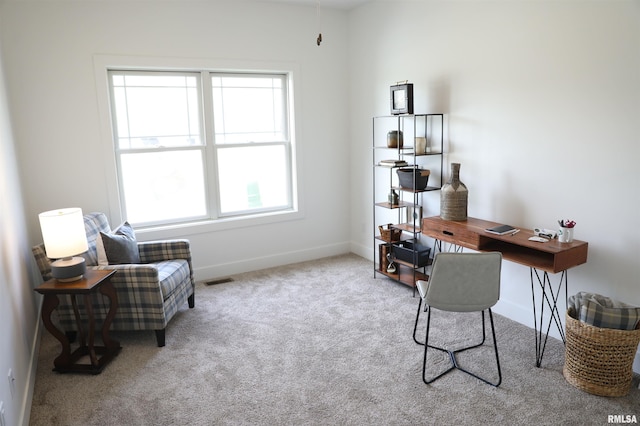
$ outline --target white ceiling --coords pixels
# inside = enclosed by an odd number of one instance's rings
[[[308,6],[311,5],[317,6],[319,4],[321,8],[325,7],[342,9],[349,10],[368,2],[373,0],[255,0],[255,1],[288,3]]]
[[[349,10],[361,5],[376,0],[240,0],[243,1],[258,1],[263,2],[286,3],[305,6],[319,6],[322,8],[333,8],[345,10]],[[42,1],[55,2],[59,0],[0,0],[0,4],[11,2],[27,2]],[[154,0],[141,0],[144,1],[156,1]],[[108,0],[111,1],[122,1],[120,0]],[[218,0],[209,0],[213,2]]]

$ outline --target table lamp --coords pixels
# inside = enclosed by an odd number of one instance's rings
[[[39,219],[47,257],[51,259],[58,259],[51,263],[52,277],[62,282],[69,282],[81,279],[86,271],[85,259],[77,255],[87,251],[88,247],[82,211],[80,208],[67,208],[39,213]]]

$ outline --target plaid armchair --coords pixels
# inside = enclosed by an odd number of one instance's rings
[[[155,330],[158,347],[165,346],[165,327],[181,306],[187,301],[189,308],[193,308],[195,303],[195,287],[189,241],[185,239],[148,242],[139,242],[138,247],[140,258],[140,264],[129,264],[98,266],[98,256],[95,239],[100,238],[100,232],[108,233],[112,232],[104,213],[91,213],[84,216],[84,220],[89,249],[82,255],[86,260],[87,268],[118,270],[111,280],[117,292],[118,307],[110,330]],[[60,325],[65,332],[73,334],[77,328],[70,296],[61,296],[59,305],[56,310]],[[37,264],[44,281],[51,278],[51,263],[46,255],[44,245],[39,244],[32,249]],[[92,295],[92,305],[97,324],[103,323],[109,310],[110,300],[99,293]],[[86,313],[83,306],[79,304],[80,316],[86,320]]]

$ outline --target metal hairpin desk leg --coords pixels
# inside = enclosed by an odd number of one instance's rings
[[[531,287],[533,303],[534,322],[536,345],[536,367],[541,367],[542,360],[552,322],[554,321],[564,344],[566,341],[561,313],[558,310],[557,303],[563,284],[565,289],[565,304],[568,296],[568,271],[562,271],[555,293],[548,272],[544,271],[541,275],[538,270],[530,267],[531,275]],[[540,299],[540,309],[539,318],[536,312],[536,300],[534,275],[542,291]],[[545,308],[545,303],[550,309],[551,316],[546,327],[546,332],[543,340],[543,332]]]
[[[443,250],[443,241],[438,239],[434,239],[433,254],[434,257],[436,253],[441,252],[449,252],[462,253],[465,247],[457,245],[450,243],[449,242],[449,246],[447,250]]]

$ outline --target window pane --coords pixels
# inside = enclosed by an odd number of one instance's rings
[[[282,145],[259,146],[224,148],[218,149],[220,201],[221,214],[230,214],[254,210],[267,210],[282,207],[288,207],[290,198],[289,193],[289,183],[286,146]]]
[[[202,217],[206,215],[206,200],[204,182],[204,175],[202,154],[200,150],[190,150],[188,151],[178,151],[126,154],[122,154],[120,163],[122,176],[122,184],[126,206],[126,219],[132,223],[173,221],[177,219]]]
[[[283,76],[258,76],[248,77],[214,76],[212,80],[212,90],[214,110],[214,124],[217,144],[234,143],[286,141],[288,137],[286,132],[285,111],[285,101],[286,92],[282,85]]]
[[[156,73],[155,75],[148,73],[138,73],[132,72],[118,78],[117,73],[114,77],[114,85],[148,87],[197,87],[197,78],[192,75],[187,75],[180,73],[176,73],[176,75],[171,75],[167,73]]]
[[[144,75],[128,75],[124,77],[113,75],[115,113],[119,149],[125,149],[192,146],[202,144],[200,133],[199,99],[196,76],[175,76],[142,74]]]

